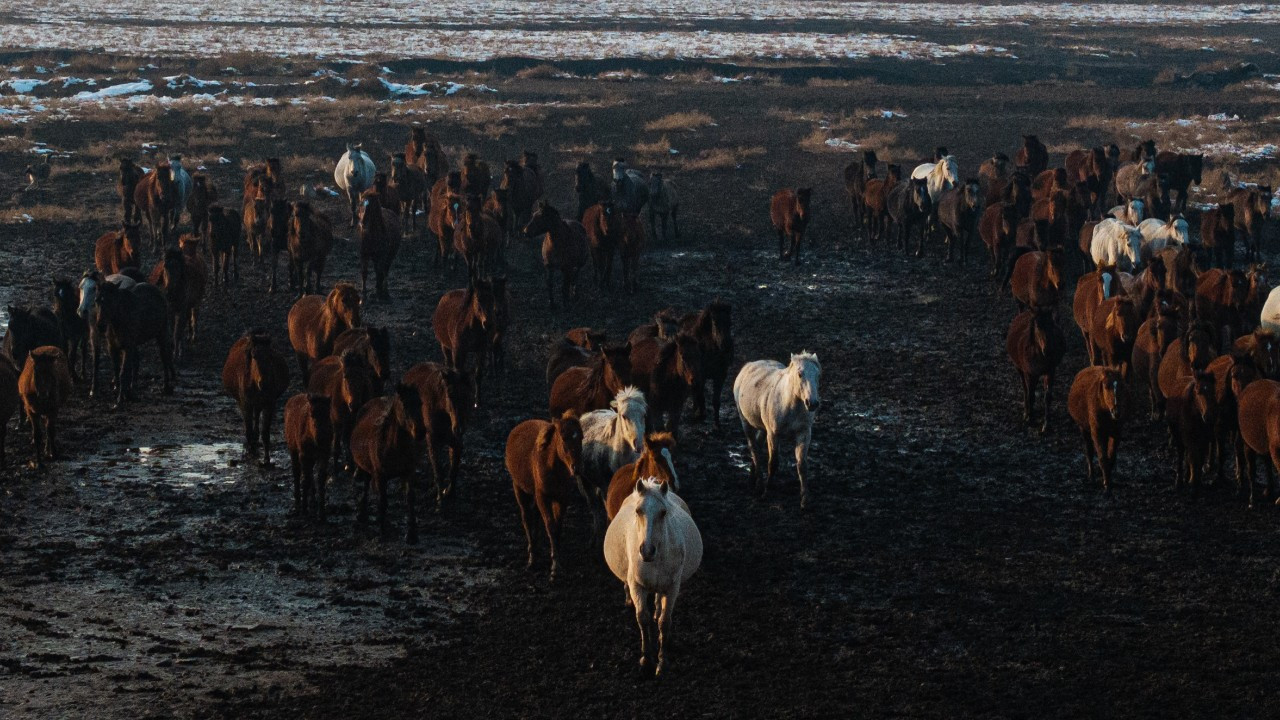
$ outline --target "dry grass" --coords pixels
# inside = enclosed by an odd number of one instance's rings
[[[561,153],[579,157],[589,156],[603,152],[607,149],[597,144],[593,141],[587,141],[589,142],[577,144],[565,144],[555,147],[556,151]]]
[[[672,147],[668,138],[664,133],[659,140],[650,142],[639,141],[631,147],[635,153],[639,155],[669,157]]]
[[[517,79],[553,79],[565,73],[553,65],[544,63],[536,66],[521,69],[514,74]]]
[[[577,116],[567,117],[562,122],[563,127],[570,128],[581,128],[590,126],[592,121],[585,115],[579,115]]]
[[[672,132],[691,131],[716,124],[714,118],[708,114],[698,111],[687,111],[670,114],[646,123],[645,130],[650,131]]]
[[[758,146],[739,146],[732,148],[718,148],[704,149],[695,157],[685,159],[680,165],[684,170],[693,171],[705,171],[738,168],[751,158],[763,156],[767,153],[764,147]]]
[[[46,204],[40,203],[13,209],[9,209],[0,213],[0,222],[7,224],[23,224],[44,222],[73,223],[83,222],[85,218],[83,209],[71,206]],[[32,220],[27,220],[25,216],[29,216]]]
[[[878,83],[875,77],[861,77],[859,78],[810,78],[806,83],[807,87],[816,88],[838,88],[845,89],[874,86]]]

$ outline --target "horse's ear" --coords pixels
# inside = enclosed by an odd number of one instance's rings
[[[667,495],[669,491],[669,483],[663,482],[659,484],[660,491],[663,496]]]

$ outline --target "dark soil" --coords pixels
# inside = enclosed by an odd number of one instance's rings
[[[160,396],[154,353],[144,355],[142,398],[121,413],[81,392],[61,419],[64,459],[39,472],[19,468],[28,451],[26,431],[9,432],[10,467],[0,475],[0,709],[2,717],[894,717],[1275,716],[1280,700],[1270,682],[1280,656],[1269,630],[1278,623],[1276,510],[1247,511],[1226,486],[1195,497],[1174,490],[1162,432],[1135,393],[1112,499],[1085,481],[1078,438],[1065,413],[1065,390],[1085,359],[1067,304],[1060,315],[1071,347],[1054,389],[1053,432],[1041,439],[1020,424],[1020,388],[1003,351],[1013,300],[993,295],[978,247],[966,267],[944,264],[936,242],[921,261],[856,237],[839,178],[848,154],[803,152],[796,144],[815,127],[770,115],[771,107],[836,116],[855,108],[895,108],[908,116],[870,123],[922,158],[937,143],[950,146],[968,175],[994,149],[1013,153],[1020,132],[1037,132],[1051,144],[1111,140],[1065,126],[1076,114],[1164,118],[1242,109],[1257,119],[1280,113],[1280,96],[1237,86],[1218,91],[1145,87],[1154,68],[1187,58],[1155,50],[1084,77],[1025,84],[1016,63],[988,60],[968,83],[955,65],[888,64],[879,83],[837,87],[773,84],[488,79],[500,103],[605,97],[605,108],[547,108],[544,121],[493,139],[444,118],[431,126],[448,146],[474,148],[492,163],[531,147],[542,155],[554,204],[572,207],[571,144],[596,143],[595,168],[645,138],[644,122],[682,109],[709,112],[718,126],[667,136],[685,158],[711,147],[766,147],[734,169],[669,173],[683,192],[683,238],[648,248],[637,295],[602,295],[587,281],[579,303],[550,312],[531,243],[510,251],[515,318],[501,390],[469,427],[459,501],[442,515],[424,512],[417,547],[352,528],[357,488],[344,476],[332,484],[330,521],[322,526],[292,517],[287,456],[277,448],[275,468],[262,472],[240,455],[240,421],[218,378],[227,347],[248,327],[265,326],[284,344],[289,296],[266,294],[262,269],[243,257],[241,286],[208,293],[196,348],[181,367],[176,395]],[[518,421],[546,414],[545,347],[566,329],[589,324],[621,337],[660,308],[698,309],[717,296],[732,303],[739,362],[809,349],[823,360],[822,407],[813,436],[811,508],[802,512],[789,463],[766,502],[750,496],[744,443],[728,391],[720,429],[687,424],[676,459],[686,496],[706,541],[704,564],[680,598],[668,676],[657,683],[640,679],[635,619],[589,538],[589,519],[579,506],[568,516],[562,577],[549,588],[544,546],[525,572],[523,538],[501,458],[506,434]],[[13,195],[0,209],[7,218],[32,205],[84,208],[83,219],[6,224],[0,231],[0,301],[44,302],[51,273],[76,277],[91,262],[92,240],[116,222],[111,176],[91,149],[134,132],[179,147],[208,141],[207,158],[299,157],[330,168],[347,138],[363,139],[381,166],[407,135],[407,121],[389,110],[346,118],[315,107],[255,110],[238,132],[219,125],[235,109],[173,111],[133,128],[118,120],[35,121],[16,132],[77,155],[44,189]],[[428,241],[408,239],[391,275],[391,303],[366,302],[366,322],[393,328],[395,372],[440,356],[429,323],[438,296],[463,278],[431,269]],[[814,185],[816,213],[804,266],[779,264],[767,214],[768,194],[785,185]],[[324,284],[357,276],[353,244],[337,247]],[[239,165],[209,165],[224,196],[239,188]],[[31,156],[7,149],[0,162],[16,176]],[[400,497],[391,502],[393,527],[404,528]],[[323,209],[344,221],[345,205],[333,199]]]

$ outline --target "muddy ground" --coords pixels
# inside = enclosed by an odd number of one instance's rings
[[[228,346],[248,327],[266,326],[283,342],[289,296],[266,294],[261,268],[241,258],[242,284],[208,294],[196,349],[181,366],[176,395],[160,396],[153,353],[145,355],[142,399],[121,413],[79,392],[61,421],[64,459],[39,472],[26,469],[27,436],[10,428],[11,466],[0,474],[0,712],[4,717],[643,717],[1274,716],[1280,704],[1274,685],[1277,566],[1276,509],[1248,510],[1221,487],[1196,500],[1173,490],[1161,432],[1134,403],[1111,500],[1085,481],[1078,441],[1065,412],[1065,390],[1085,355],[1063,304],[1070,351],[1054,390],[1053,432],[1041,439],[1022,428],[1018,384],[1002,348],[1013,301],[993,296],[978,249],[966,268],[943,264],[937,243],[921,261],[856,238],[839,179],[848,154],[800,149],[817,123],[781,118],[778,108],[836,118],[856,108],[894,108],[906,117],[870,119],[841,135],[887,131],[905,164],[946,143],[970,173],[993,149],[1013,153],[1020,132],[1038,132],[1053,145],[1113,139],[1065,122],[1081,113],[1159,118],[1237,111],[1260,123],[1280,112],[1280,96],[1251,87],[1196,91],[1149,86],[1156,67],[1186,58],[1171,52],[1109,61],[1086,78],[1024,83],[1037,70],[1006,61],[872,63],[810,73],[846,76],[845,84],[805,85],[803,67],[777,71],[783,82],[712,83],[650,77],[629,83],[485,75],[497,102],[593,101],[543,108],[535,123],[505,122],[505,133],[435,116],[430,126],[452,150],[475,149],[492,162],[531,147],[542,154],[553,202],[570,205],[573,162],[586,152],[597,167],[662,134],[641,129],[647,121],[690,108],[711,114],[716,126],[665,133],[684,158],[709,148],[765,148],[719,170],[668,169],[684,194],[682,238],[648,248],[637,295],[601,294],[587,283],[580,303],[550,312],[531,245],[510,252],[515,319],[501,391],[469,427],[460,498],[444,515],[425,514],[417,547],[352,529],[355,489],[347,476],[333,482],[327,525],[292,518],[287,456],[266,472],[243,460],[234,403],[220,395],[219,371]],[[764,503],[749,496],[744,444],[727,392],[722,427],[687,425],[676,460],[706,546],[705,562],[680,599],[669,675],[658,684],[638,678],[635,620],[589,539],[589,521],[580,506],[568,515],[562,578],[548,588],[545,555],[526,573],[521,532],[501,458],[506,433],[520,420],[545,414],[544,349],[565,329],[588,324],[621,336],[661,307],[698,308],[717,296],[732,303],[739,362],[807,349],[821,357],[823,406],[813,435],[811,508],[801,512],[791,469]],[[411,119],[372,103],[357,113],[287,107],[246,110],[240,127],[228,129],[233,108],[100,112],[72,121],[31,119],[0,155],[9,178],[29,161],[32,140],[72,154],[45,188],[8,196],[0,236],[0,301],[43,302],[51,274],[75,276],[91,263],[92,239],[116,222],[108,160],[136,140],[195,146],[224,195],[239,187],[240,162],[278,154],[292,159],[290,183],[323,182],[345,139],[363,139],[379,161],[402,143]],[[437,298],[463,276],[431,269],[426,241],[412,237],[395,263],[391,303],[366,303],[366,322],[393,328],[395,371],[441,357],[428,323]],[[773,188],[814,185],[816,214],[803,266],[779,264],[765,204]],[[350,242],[337,246],[325,282],[356,277]],[[336,199],[323,207],[336,220],[346,211]],[[403,527],[403,504],[392,502],[393,524]]]

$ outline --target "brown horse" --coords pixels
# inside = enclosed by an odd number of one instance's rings
[[[1235,207],[1230,203],[1221,203],[1216,207],[1204,211],[1201,216],[1201,244],[1211,252],[1213,264],[1221,268],[1230,268],[1234,266],[1235,216]]]
[[[863,150],[862,160],[853,160],[844,168],[843,175],[846,192],[850,202],[855,220],[858,224],[862,224],[864,213],[864,195],[868,181],[875,178],[878,161],[876,154],[873,150]]]
[[[622,285],[625,291],[634,294],[638,288],[638,274],[641,254],[645,243],[645,232],[639,218],[622,212],[621,220],[622,230],[620,235],[618,247],[622,269]]]
[[[75,282],[64,278],[54,278],[52,292],[52,313],[56,319],[61,341],[60,346],[66,355],[70,369],[78,379],[83,379],[88,360],[88,331],[87,318],[80,316],[79,311],[82,299],[79,288]]]
[[[1060,192],[1067,192],[1071,185],[1067,170],[1062,168],[1044,170],[1033,177],[1031,191],[1033,202],[1048,199]]]
[[[1194,300],[1196,315],[1213,326],[1216,349],[1229,346],[1242,331],[1243,323],[1242,312],[1249,293],[1249,281],[1244,272],[1237,270],[1210,269],[1200,273],[1197,279]]]
[[[961,184],[946,190],[940,195],[937,206],[938,223],[942,228],[947,249],[946,262],[952,262],[956,247],[960,248],[960,262],[963,266],[967,261],[970,240],[976,234],[979,218],[980,192],[978,180],[968,179]]]
[[[33,468],[40,467],[44,459],[54,459],[59,455],[54,432],[58,412],[70,397],[73,389],[73,382],[67,364],[66,356],[60,348],[46,345],[34,349],[27,355],[23,369],[17,381],[17,388],[27,420],[31,424],[33,457],[29,465]]]
[[[424,208],[428,189],[424,171],[408,163],[405,153],[392,154],[391,169],[388,185],[399,202],[398,210],[400,217],[402,231],[408,229],[411,222],[413,230],[417,230],[417,213],[420,208]]]
[[[1093,481],[1095,457],[1100,470],[1104,492],[1110,494],[1112,477],[1120,435],[1123,415],[1122,400],[1124,393],[1123,380],[1116,369],[1102,366],[1091,366],[1083,369],[1076,376],[1069,392],[1068,401],[1069,413],[1079,429],[1083,443],[1089,481]]]
[[[277,289],[278,258],[280,253],[288,251],[288,241],[291,224],[292,207],[288,201],[278,197],[269,199],[267,206],[267,218],[258,249],[261,254],[259,259],[267,262],[270,267],[269,293],[275,293]],[[291,275],[291,285],[295,283]]]
[[[1150,399],[1152,420],[1156,420],[1163,416],[1164,406],[1164,397],[1159,390],[1158,375],[1160,366],[1164,353],[1177,336],[1179,319],[1167,298],[1161,295],[1152,306],[1152,314],[1140,325],[1131,353],[1131,364],[1135,384],[1146,388]]]
[[[1141,321],[1137,313],[1133,299],[1129,296],[1119,295],[1103,301],[1093,314],[1093,324],[1088,338],[1092,346],[1090,353],[1094,363],[1117,368],[1124,379],[1129,380],[1132,347],[1135,341]]]
[[[613,475],[609,484],[606,499],[605,508],[608,519],[612,520],[618,513],[628,496],[634,492],[636,483],[643,478],[653,478],[679,492],[678,476],[674,468],[672,454],[676,446],[676,439],[671,433],[665,432],[648,433],[645,438],[643,451],[637,460],[621,467]]]
[[[565,371],[573,367],[584,367],[589,365],[596,352],[606,342],[606,334],[586,328],[578,328],[568,332],[565,337],[555,342],[550,348],[546,371],[546,380],[548,389],[552,387],[556,379]]]
[[[1167,399],[1181,392],[1187,379],[1193,377],[1195,372],[1204,370],[1217,354],[1213,340],[1212,328],[1206,323],[1200,322],[1191,322],[1181,335],[1172,342],[1166,350],[1161,360],[1157,378],[1161,394]]]
[[[612,194],[611,188],[607,179],[595,175],[587,161],[578,162],[575,172],[575,190],[578,200],[578,208],[577,219],[587,225],[585,217],[587,210],[593,206],[611,200]]]
[[[1008,262],[1008,258],[1015,244],[1017,228],[1019,220],[1016,204],[1004,202],[997,202],[988,206],[983,212],[978,225],[979,235],[988,251],[991,261],[991,266],[987,277],[992,278],[999,277]]]
[[[374,327],[366,326],[346,329],[334,341],[332,351],[334,355],[339,355],[348,350],[355,351],[363,356],[373,373],[374,390],[381,395],[390,376],[390,354],[391,350],[390,331],[385,327]]]
[[[486,280],[478,280],[468,288],[449,291],[440,298],[432,318],[432,326],[441,348],[445,366],[469,375],[478,400],[483,400],[483,383],[484,359],[491,347],[491,335],[495,321],[496,301],[492,283]],[[473,354],[478,355],[473,364],[468,362]]]
[[[1263,232],[1269,214],[1272,191],[1271,186],[1258,186],[1256,187],[1232,187],[1226,192],[1225,201],[1233,206],[1234,223],[1237,236],[1244,239],[1246,250],[1246,262],[1255,262],[1261,259],[1261,244]]]
[[[794,190],[788,188],[777,191],[772,197],[770,203],[770,218],[778,238],[779,260],[793,259],[794,264],[799,265],[801,244],[808,224],[811,218],[811,188],[798,188]]]
[[[321,289],[321,279],[327,258],[333,244],[333,230],[331,221],[323,214],[313,210],[310,204],[304,201],[295,201],[291,206],[287,243],[290,261],[291,284],[295,285],[300,296],[306,293],[319,293]]]
[[[462,198],[460,173],[452,172],[440,179],[432,187],[429,199],[428,230],[437,237],[437,251],[434,258],[434,265],[439,268],[450,255],[455,224],[461,211]]]
[[[577,297],[577,286],[578,276],[589,255],[589,247],[585,229],[581,223],[571,220],[564,220],[556,209],[543,200],[523,228],[522,235],[532,238],[542,234],[541,256],[546,275],[546,282],[549,304],[554,307],[553,281],[555,272],[560,271],[562,278],[562,296],[566,303]]]
[[[1020,309],[1045,307],[1050,308],[1056,307],[1059,297],[1059,288],[1061,280],[1061,250],[1056,249],[1048,251],[1034,251],[1023,254],[1014,263],[1011,278],[1011,286],[1012,294]]]
[[[1155,175],[1168,177],[1168,187],[1164,195],[1164,203],[1174,212],[1185,213],[1191,184],[1200,185],[1203,168],[1204,154],[1181,154],[1169,151],[1159,151],[1155,157]],[[1179,193],[1176,203],[1169,203],[1168,199],[1170,191]]]
[[[986,204],[1000,201],[1003,190],[1010,180],[1011,174],[1011,164],[1007,155],[1001,152],[996,152],[979,166],[978,177],[981,192]]]
[[[1100,217],[1113,176],[1113,170],[1105,147],[1100,146],[1090,149],[1077,149],[1068,154],[1064,162],[1066,170],[1073,183],[1084,183],[1089,191],[1091,202],[1089,217]]]
[[[461,257],[467,266],[469,283],[473,283],[490,272],[497,263],[502,246],[503,232],[497,221],[483,212],[483,201],[480,195],[467,195],[455,226],[452,241],[456,255]]]
[[[177,190],[173,182],[171,167],[167,161],[161,161],[138,181],[134,189],[134,202],[137,210],[146,220],[152,249],[156,250],[164,246],[172,229],[171,225],[173,212],[177,198]]]
[[[631,382],[630,354],[632,346],[628,343],[620,346],[601,346],[589,366],[569,368],[557,377],[551,388],[549,406],[550,414],[553,418],[571,409],[580,415],[592,410],[608,408],[615,395]]]
[[[312,366],[307,386],[308,392],[325,396],[330,399],[330,417],[333,430],[330,451],[334,467],[352,468],[350,438],[360,409],[375,396],[373,374],[363,354],[348,349],[340,355],[333,355],[321,359]],[[347,451],[346,459],[341,456],[344,446]]]
[[[99,284],[96,302],[99,323],[104,327],[109,353],[113,360],[117,392],[116,408],[122,407],[125,400],[133,398],[133,387],[141,364],[139,352],[140,346],[154,341],[159,349],[163,370],[163,394],[171,394],[176,376],[173,363],[172,328],[168,304],[163,293],[153,285],[140,283],[126,289],[109,282]]]
[[[1103,301],[1116,295],[1124,294],[1124,289],[1119,280],[1119,276],[1114,267],[1107,266],[1081,276],[1078,281],[1073,299],[1073,317],[1082,335],[1092,365],[1094,361],[1093,348],[1090,339],[1096,311]]]
[[[395,212],[379,205],[378,197],[367,194],[363,197],[359,218],[361,293],[367,298],[367,275],[369,262],[373,263],[375,274],[375,297],[388,301],[387,276],[399,248],[401,234],[398,219]]]
[[[246,194],[242,200],[242,221],[248,250],[261,263],[266,253],[268,224],[270,213],[270,200],[263,187],[259,184],[253,194]]]
[[[623,230],[622,213],[618,211],[609,199],[588,207],[581,219],[587,235],[593,266],[593,274],[597,287],[607,288],[611,286],[615,251],[620,243]]]
[[[1167,399],[1167,417],[1175,464],[1175,488],[1185,483],[1199,489],[1204,469],[1210,459],[1214,441],[1214,431],[1217,425],[1217,399],[1215,377],[1212,373],[1200,371],[1185,381],[1182,391]]]
[[[889,194],[901,180],[901,169],[899,165],[888,164],[885,179],[872,178],[867,181],[863,196],[862,207],[863,211],[862,224],[864,231],[864,239],[868,242],[882,239],[885,233],[888,219],[887,211]]]
[[[243,196],[249,196],[255,194],[260,186],[265,195],[271,199],[283,198],[286,186],[283,176],[282,165],[279,158],[271,157],[262,164],[251,167],[245,174],[243,182]]]
[[[515,233],[513,227],[513,215],[507,191],[501,188],[492,190],[484,202],[483,211],[496,222],[498,223],[503,235],[503,248],[510,248],[512,237]]]
[[[1252,332],[1241,336],[1234,341],[1231,349],[1232,353],[1242,353],[1248,355],[1260,373],[1264,376],[1274,378],[1280,371],[1280,340],[1273,331],[1259,327]]]
[[[300,514],[313,514],[323,519],[326,512],[325,489],[327,483],[329,456],[332,450],[334,432],[331,419],[331,399],[325,395],[303,392],[293,396],[286,402],[284,412],[284,436],[291,462],[291,467],[294,483],[294,511]]]
[[[339,335],[348,329],[361,326],[360,307],[361,303],[359,290],[349,283],[342,282],[335,285],[326,298],[310,294],[299,298],[290,309],[288,316],[288,327],[290,342],[295,352],[304,382],[309,380],[308,362],[332,355],[333,345]]]
[[[729,303],[716,299],[700,312],[687,314],[680,320],[680,330],[696,338],[699,350],[701,372],[693,390],[693,410],[692,419],[696,422],[704,422],[706,414],[706,383],[710,380],[714,427],[720,427],[720,416],[721,398],[728,371],[734,360],[734,342],[732,330],[732,308]]]
[[[648,407],[648,428],[661,429],[666,418],[665,428],[678,435],[681,410],[700,378],[701,362],[697,339],[689,334],[678,334],[674,340],[647,338],[631,345],[630,358],[631,382],[644,394]]]
[[[476,153],[468,153],[464,156],[461,170],[462,176],[462,192],[467,195],[475,195],[483,198],[489,194],[492,180],[490,168],[487,162],[480,160]]]
[[[558,565],[557,552],[564,508],[578,493],[577,475],[582,449],[582,430],[576,415],[570,412],[555,416],[554,420],[526,420],[515,427],[508,436],[505,452],[505,465],[512,479],[514,493],[527,543],[527,569],[533,565],[533,544],[530,523],[531,503],[541,515],[550,546],[550,577],[553,582]]]
[[[142,219],[141,211],[135,203],[135,188],[144,175],[144,171],[131,159],[123,157],[119,159],[117,177],[116,190],[121,202],[122,212],[122,222],[127,223],[141,223]]]
[[[1006,351],[1020,377],[1023,391],[1023,423],[1033,423],[1036,388],[1042,378],[1044,389],[1044,411],[1040,429],[1041,434],[1048,433],[1052,387],[1057,367],[1061,361],[1065,351],[1065,340],[1061,331],[1054,321],[1053,308],[1041,306],[1022,311],[1013,320],[1006,335]]]
[[[208,276],[207,269],[199,253],[199,242],[195,236],[185,235],[185,249],[170,249],[152,271],[148,281],[164,292],[172,318],[172,334],[174,347],[175,363],[181,359],[185,340],[194,343],[197,337],[199,310],[205,293]]]
[[[1254,507],[1256,490],[1255,478],[1257,460],[1260,455],[1267,459],[1268,477],[1267,497],[1275,497],[1274,470],[1280,468],[1280,383],[1266,378],[1252,381],[1237,394],[1237,418],[1240,440],[1237,446],[1236,460],[1238,477],[1243,487],[1246,482],[1248,486],[1249,507]]]
[[[120,230],[106,233],[99,237],[95,244],[95,267],[104,274],[115,274],[127,267],[140,267],[141,225],[125,223]]]
[[[374,174],[371,186],[360,193],[359,201],[373,200],[375,204],[395,214],[399,223],[400,199],[395,190],[390,184],[389,177],[386,173],[378,172]]]
[[[1049,160],[1048,149],[1035,135],[1023,135],[1023,145],[1017,152],[1015,156],[1015,166],[1019,169],[1034,177],[1047,169]]]
[[[241,221],[240,215],[230,208],[224,208],[218,205],[213,205],[209,207],[208,238],[213,264],[213,284],[218,285],[220,274],[222,285],[227,286],[233,270],[235,280],[239,282],[238,265],[238,248],[240,243]]]
[[[18,389],[19,370],[8,356],[0,354],[0,468],[7,467],[7,460],[5,448],[9,422],[21,404],[21,399]]]
[[[1220,481],[1225,479],[1226,460],[1228,453],[1235,453],[1239,443],[1238,412],[1238,398],[1244,388],[1262,376],[1248,355],[1234,352],[1214,359],[1205,370],[1214,376],[1216,415],[1216,426],[1213,431],[1213,447],[1210,462],[1216,469],[1216,479]],[[1241,467],[1237,466],[1237,480],[1241,479]]]
[[[539,172],[534,168],[515,160],[507,160],[504,166],[500,188],[507,190],[510,200],[514,217],[514,221],[517,226],[528,224],[535,207],[543,195],[543,183]]]
[[[271,467],[270,444],[271,425],[279,398],[285,393],[289,384],[289,373],[286,358],[274,348],[270,334],[262,330],[253,330],[236,341],[230,349],[222,371],[223,392],[237,402],[244,422],[246,448],[250,456],[255,456],[260,445],[262,451],[261,467]]]
[[[194,232],[199,236],[203,238],[208,236],[209,226],[209,208],[217,203],[218,197],[217,189],[212,180],[206,175],[202,173],[194,173],[192,177],[192,187],[191,192],[187,199],[187,209],[191,216]]]
[[[404,374],[403,383],[416,387],[422,403],[422,417],[425,424],[426,449],[436,488],[436,503],[438,509],[442,508],[444,501],[454,495],[463,449],[463,437],[468,414],[474,402],[472,385],[463,374],[439,364],[426,362],[414,365]]]
[[[417,543],[415,488],[416,482],[414,476],[418,462],[424,431],[421,400],[417,390],[412,385],[398,384],[392,396],[372,399],[365,405],[358,418],[350,440],[358,477],[364,477],[364,482],[356,523],[362,527],[366,522],[369,490],[371,485],[379,492],[379,520],[381,537],[387,537],[387,486],[390,479],[399,478],[403,479],[407,517],[406,544]]]

